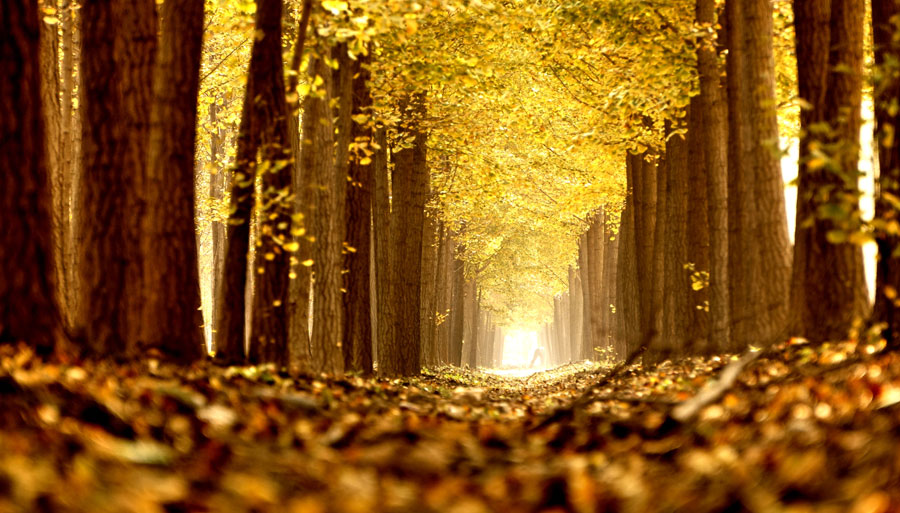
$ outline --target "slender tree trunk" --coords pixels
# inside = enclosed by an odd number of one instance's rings
[[[868,300],[860,246],[846,241],[846,231],[854,228],[850,215],[858,211],[858,171],[861,92],[862,81],[864,4],[851,0],[834,0],[830,3],[798,0],[794,4],[797,43],[799,95],[811,104],[811,108],[801,113],[802,134],[800,149],[796,243],[794,250],[794,268],[791,293],[792,332],[815,341],[842,340],[855,324],[868,314]],[[849,212],[845,218],[824,218],[821,212],[830,206]],[[820,164],[815,158],[821,151],[833,160],[833,164]],[[831,128],[832,134],[821,133],[823,123]]]
[[[163,3],[161,41],[157,56],[153,93],[149,146],[149,162],[145,184],[146,209],[142,224],[143,282],[145,286],[140,338],[144,343],[162,350],[176,359],[185,362],[200,358],[206,353],[201,324],[199,275],[196,263],[198,256],[195,231],[194,184],[194,149],[204,13],[204,0],[186,0]]]
[[[62,0],[60,7],[60,20],[62,36],[61,52],[62,51],[60,86],[61,90],[60,106],[61,110],[61,135],[60,148],[61,184],[63,237],[62,242],[62,261],[60,265],[64,272],[64,281],[58,284],[62,294],[64,306],[63,319],[67,332],[71,333],[76,331],[76,323],[81,317],[78,311],[80,294],[76,255],[75,237],[77,216],[74,208],[75,198],[75,187],[81,164],[80,155],[80,111],[76,111],[73,101],[76,80],[75,71],[75,34],[77,28],[72,1]]]
[[[579,272],[574,268],[571,265],[568,270],[568,276],[570,300],[570,324],[569,331],[570,335],[569,346],[569,353],[572,361],[577,361],[581,359],[581,341],[583,334],[583,297],[582,286]]]
[[[688,174],[687,249],[687,263],[689,267],[685,271],[691,283],[689,306],[691,314],[688,328],[687,343],[683,350],[689,355],[709,353],[709,291],[707,283],[710,266],[710,259],[709,255],[710,243],[707,172],[704,144],[702,132],[705,119],[698,97],[691,99],[688,134]]]
[[[717,50],[712,41],[704,41],[697,52],[698,72],[700,83],[699,106],[704,111],[700,137],[704,140],[704,160],[706,169],[710,250],[709,289],[710,346],[713,350],[738,352],[744,348],[731,344],[730,327],[730,309],[728,265],[728,147],[727,106],[721,84]],[[715,0],[696,0],[696,18],[698,23],[714,27],[717,21]]]
[[[435,324],[435,295],[437,287],[438,276],[436,268],[438,257],[439,234],[438,221],[431,215],[426,215],[423,230],[423,245],[421,257],[422,279],[421,283],[420,312],[420,330],[421,360],[423,366],[432,367],[436,365],[435,357],[436,353],[435,341],[433,336]],[[428,197],[432,196],[429,190]]]
[[[592,352],[592,336],[591,319],[593,307],[591,289],[592,283],[589,276],[590,260],[593,257],[590,253],[588,242],[590,227],[587,232],[581,236],[579,243],[578,265],[579,269],[579,280],[581,284],[582,296],[582,303],[581,344],[578,350],[579,359],[589,359],[593,357]]]
[[[884,223],[884,227],[875,232],[879,255],[877,269],[875,302],[873,310],[873,320],[886,326],[883,336],[895,346],[900,342],[900,309],[895,302],[900,288],[900,262],[897,251],[900,239],[897,235],[888,232],[887,225],[898,218],[898,209],[892,204],[890,195],[900,198],[900,147],[895,134],[900,125],[900,111],[893,107],[900,97],[900,81],[897,64],[900,60],[900,44],[894,40],[895,27],[891,20],[900,14],[900,3],[895,0],[871,0],[875,58],[875,74],[874,103],[876,123],[875,138],[878,142],[878,155],[879,169],[876,200],[876,222]]]
[[[0,233],[0,307],[0,342],[26,341],[42,353],[51,351],[62,334],[62,319],[57,305],[52,242],[50,177],[46,163],[41,92],[40,47],[40,21],[37,2],[33,0],[13,0],[0,3],[0,79],[0,169],[6,170],[0,176],[0,211],[4,226]]]
[[[684,350],[687,343],[687,333],[689,321],[693,315],[691,301],[692,292],[689,272],[683,267],[688,261],[688,225],[691,221],[688,217],[688,199],[689,177],[687,140],[684,136],[667,133],[666,154],[666,197],[665,214],[666,220],[664,288],[663,325],[657,348],[660,352],[674,357]]]
[[[635,179],[640,173],[640,165],[636,165],[643,157],[636,155],[628,155],[626,168],[628,193],[620,227],[620,240],[617,272],[621,285],[617,292],[617,314],[623,317],[623,333],[624,349],[621,354],[626,355],[635,350],[640,345],[641,331],[641,311],[639,269],[637,257],[636,220],[637,209],[636,202],[640,189],[634,186]]]
[[[345,265],[348,271],[345,277],[345,288],[347,292],[343,296],[345,315],[343,343],[345,370],[371,375],[373,370],[372,341],[370,269],[371,252],[372,174],[371,154],[374,133],[364,124],[353,123],[351,133],[357,151],[351,156],[350,173],[350,185],[347,191],[346,211],[348,252],[345,257]],[[353,115],[367,115],[373,101],[368,86],[369,74],[366,64],[367,58],[360,56],[353,66]]]
[[[218,106],[214,101],[209,108],[209,120],[213,130],[210,139],[210,161],[214,171],[210,176],[210,185],[209,194],[218,209],[224,198],[226,178],[226,172],[220,161],[220,156],[222,152],[222,143],[221,130],[218,125]],[[212,254],[213,265],[212,270],[212,277],[213,303],[215,303],[215,291],[220,287],[219,283],[224,272],[225,256],[225,238],[226,230],[225,223],[215,217],[211,222]],[[215,317],[215,304],[210,308],[210,317],[207,321],[210,325],[213,341],[218,327],[218,321]]]
[[[339,178],[346,184],[346,178],[336,169],[334,152],[316,149],[334,147],[334,128],[331,122],[332,113],[329,107],[332,97],[332,71],[321,58],[314,58],[314,62],[310,64],[310,77],[323,77],[325,83],[321,86],[324,97],[308,96],[304,102],[303,127],[303,142],[312,141],[312,146],[303,148],[303,174],[308,177],[304,186],[312,188],[314,199],[308,225],[314,240],[312,245],[313,295],[313,323],[310,347],[311,351],[312,367],[315,371],[339,374],[343,372],[343,356],[341,347],[342,327],[342,305],[341,301],[342,273],[343,226],[338,224],[343,215],[345,196],[338,189]]]
[[[603,270],[605,257],[604,253],[605,245],[603,244],[605,232],[606,216],[603,207],[593,216],[591,226],[587,234],[589,289],[590,287],[590,316],[591,346],[585,348],[588,352],[587,357],[592,360],[596,359],[596,349],[603,347],[603,329],[601,316],[602,306],[604,302],[602,291],[604,279]]]
[[[457,366],[462,366],[463,360],[463,353],[465,334],[465,307],[466,303],[465,298],[467,289],[465,275],[464,271],[465,267],[464,261],[457,256],[465,250],[460,248],[451,265],[452,269],[452,301],[450,315],[450,363]]]

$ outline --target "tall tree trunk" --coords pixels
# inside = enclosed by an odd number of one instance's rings
[[[83,78],[81,88],[83,158],[78,205],[82,220],[78,247],[82,294],[82,307],[85,347],[96,354],[136,357],[141,346],[140,334],[143,284],[140,224],[143,214],[148,141],[152,100],[153,74],[157,42],[157,21],[154,2],[150,0],[124,1],[86,0],[81,10],[83,46],[81,72]]]
[[[570,299],[570,324],[569,331],[570,335],[569,346],[569,353],[572,361],[579,361],[581,358],[581,341],[583,333],[583,297],[582,286],[579,272],[574,268],[571,265],[568,270],[568,280]]]
[[[160,349],[180,361],[192,361],[206,354],[201,324],[200,295],[195,229],[194,186],[194,152],[204,13],[204,0],[186,0],[163,4],[161,20],[162,34],[154,77],[147,177],[145,182],[146,208],[141,227],[144,284],[140,341]]]
[[[376,347],[378,354],[379,369],[383,364],[383,349],[395,336],[396,305],[393,298],[393,290],[391,261],[392,257],[391,237],[392,219],[389,169],[387,159],[387,144],[385,127],[379,127],[376,131],[376,149],[374,161],[374,188],[373,219],[376,280],[377,312],[377,331]]]
[[[891,196],[900,197],[900,145],[895,135],[900,126],[900,111],[893,107],[900,97],[900,79],[897,66],[900,61],[900,44],[894,39],[895,27],[892,21],[900,14],[900,3],[895,0],[872,0],[871,4],[876,68],[875,73],[874,105],[876,122],[875,139],[878,143],[878,157],[879,167],[876,202],[876,221],[885,225],[875,232],[879,256],[877,266],[876,289],[873,320],[886,325],[883,336],[895,346],[900,342],[900,305],[896,304],[897,294],[900,289],[900,262],[897,251],[900,239],[896,234],[889,233],[885,226],[898,219],[898,210],[891,202]]]
[[[0,176],[0,211],[4,225],[0,233],[0,311],[0,342],[26,341],[42,353],[49,352],[62,334],[62,319],[57,306],[52,242],[50,176],[46,165],[41,92],[40,47],[40,22],[37,0],[13,0],[0,3],[0,85],[0,169],[6,170]]]
[[[604,262],[604,286],[608,292],[605,294],[606,301],[601,307],[604,311],[604,336],[603,347],[607,347],[614,351],[618,351],[616,344],[615,336],[618,320],[612,305],[616,305],[617,297],[617,288],[618,276],[617,277],[618,259],[619,235],[611,230],[608,230],[606,234],[606,253],[607,257]]]
[[[83,317],[79,312],[81,295],[79,267],[77,256],[77,226],[80,216],[76,201],[81,165],[81,110],[75,108],[74,95],[76,91],[75,84],[79,82],[75,69],[80,38],[75,35],[80,31],[74,3],[68,0],[63,0],[60,7],[61,12],[60,21],[62,26],[61,97],[62,140],[60,153],[63,159],[62,186],[62,196],[64,200],[64,223],[63,258],[65,274],[65,281],[60,287],[65,298],[64,324],[68,333],[75,333],[79,329],[76,325]]]
[[[688,219],[688,197],[689,177],[687,140],[683,135],[667,133],[666,152],[666,199],[665,213],[666,235],[664,245],[665,262],[664,281],[663,328],[656,349],[663,354],[677,356],[686,346],[689,321],[693,315],[691,301],[691,285],[689,272],[683,267],[688,261],[688,224],[693,221]]]
[[[462,364],[469,366],[471,368],[475,366],[474,357],[477,339],[477,286],[474,278],[467,278],[465,284],[464,325],[464,335],[462,349]]]
[[[801,138],[797,217],[791,297],[793,333],[818,341],[843,339],[856,322],[868,314],[868,303],[861,248],[857,245],[846,241],[847,231],[854,229],[851,215],[858,211],[858,171],[861,92],[862,81],[864,4],[853,0],[834,0],[829,4],[821,1],[797,0],[794,4],[797,51],[799,93],[812,107],[801,113]],[[848,214],[843,218],[824,218],[822,212],[830,206],[845,210]],[[831,134],[821,133],[823,124],[830,127]],[[822,154],[833,163],[822,162]]]
[[[210,162],[213,168],[210,178],[209,196],[218,209],[224,198],[226,178],[226,171],[220,163],[220,156],[222,152],[222,132],[218,124],[218,104],[214,102],[209,105],[209,121],[213,129],[210,139]],[[225,223],[215,217],[211,222],[212,254],[212,288],[214,297],[224,272],[225,256],[224,248],[226,230]],[[215,317],[215,307],[213,303],[207,322],[210,326],[211,338],[215,341],[215,333],[218,327],[218,321]]]
[[[346,185],[345,176],[336,169],[334,152],[325,150],[334,147],[334,128],[331,122],[332,114],[329,106],[332,98],[332,71],[321,58],[314,58],[314,62],[310,64],[310,78],[323,77],[325,83],[321,86],[324,97],[315,98],[311,95],[304,101],[303,128],[304,143],[315,141],[312,146],[302,148],[304,175],[309,177],[304,186],[314,189],[314,202],[308,220],[313,240],[313,323],[311,341],[312,367],[316,372],[343,373],[343,356],[341,347],[342,327],[342,305],[341,301],[342,273],[343,226],[338,223],[343,217],[345,196],[339,189],[339,179]]]
[[[420,286],[421,293],[420,298],[420,329],[421,361],[423,366],[430,367],[435,366],[436,347],[433,336],[435,324],[435,295],[437,287],[438,276],[436,270],[438,255],[439,236],[438,221],[431,215],[425,215],[423,231],[423,244],[421,257],[422,279]],[[431,196],[430,190],[427,196]]]
[[[728,73],[735,75],[728,81],[730,136],[743,138],[729,146],[729,197],[735,204],[730,210],[730,236],[738,238],[730,244],[729,253],[737,259],[730,266],[732,286],[731,293],[738,295],[732,301],[733,347],[745,347],[748,343],[767,344],[781,339],[786,333],[791,265],[790,247],[784,205],[784,187],[779,160],[773,52],[773,4],[768,0],[729,1],[726,5],[728,52]],[[742,122],[744,128],[734,126]]]
[[[392,292],[397,306],[394,339],[387,342],[379,352],[381,356],[381,373],[388,375],[401,375],[406,376],[418,374],[420,369],[420,315],[423,233],[425,218],[424,208],[428,192],[428,172],[426,160],[426,135],[418,126],[425,113],[425,98],[418,94],[405,109],[407,135],[413,139],[412,147],[402,149],[394,154],[394,169],[392,177],[392,197],[396,208],[392,209]]]
[[[640,344],[641,332],[641,309],[639,276],[637,254],[636,225],[637,227],[635,198],[639,195],[639,189],[634,186],[635,178],[640,172],[640,166],[634,164],[640,162],[641,156],[629,154],[626,159],[627,187],[628,192],[622,216],[619,233],[620,239],[617,272],[618,280],[617,299],[618,303],[616,307],[617,314],[622,316],[622,333],[621,337],[624,343],[621,354],[626,355],[638,348]]]
[[[721,86],[718,51],[712,41],[703,41],[697,51],[697,63],[700,86],[699,104],[703,112],[704,122],[699,135],[704,141],[704,160],[706,169],[710,250],[709,292],[710,346],[717,351],[739,351],[744,348],[731,344],[730,327],[730,309],[728,265],[728,144],[727,107]],[[715,27],[717,21],[715,0],[696,0],[696,21],[704,26]]]
[[[702,136],[703,125],[706,121],[698,97],[691,99],[687,140],[688,160],[688,196],[687,261],[688,267],[685,271],[689,278],[691,287],[689,306],[691,314],[688,326],[687,345],[681,349],[688,355],[709,353],[709,290],[706,283],[710,267],[710,243],[707,172],[704,143]]]
[[[654,293],[654,238],[656,233],[657,183],[657,161],[651,161],[646,154],[635,158],[641,160],[640,164],[635,164],[635,233],[637,245],[637,257],[639,284],[640,308],[640,340],[645,340],[647,334],[653,325],[652,318],[652,301]]]
[[[653,237],[654,241],[653,245],[654,249],[650,259],[651,269],[651,282],[652,286],[649,304],[648,324],[646,328],[657,334],[661,334],[663,329],[663,319],[664,295],[668,292],[664,289],[665,281],[665,233],[668,228],[666,224],[667,184],[668,165],[667,156],[662,156],[656,167],[657,172],[656,181],[657,195],[656,214],[656,220]],[[661,337],[654,337],[654,343],[645,354],[644,363],[663,360],[668,356],[659,351],[657,345]],[[658,360],[654,357],[662,356]]]
[[[602,296],[603,280],[604,282],[603,271],[605,257],[604,252],[605,247],[603,243],[604,239],[606,219],[605,211],[602,206],[599,211],[593,216],[591,226],[587,233],[588,262],[588,270],[590,294],[590,316],[591,346],[585,348],[588,352],[587,357],[592,360],[596,359],[597,349],[603,347],[603,341],[601,312],[604,301]]]
[[[457,366],[461,366],[463,362],[463,351],[465,335],[465,307],[466,303],[465,298],[467,289],[464,269],[465,265],[463,260],[459,256],[464,250],[459,248],[451,264],[452,270],[452,297],[450,315],[450,363]]]
[[[589,359],[593,357],[592,350],[593,346],[592,339],[592,331],[591,320],[593,307],[592,302],[592,294],[591,290],[592,284],[589,273],[591,260],[594,257],[590,253],[588,240],[590,235],[590,226],[587,232],[581,235],[579,243],[578,265],[579,279],[581,284],[582,296],[582,303],[581,344],[578,350],[579,359]]]
[[[348,272],[345,277],[344,312],[344,328],[343,345],[345,370],[366,374],[373,372],[370,270],[371,250],[370,246],[372,203],[372,163],[369,154],[373,152],[373,132],[368,125],[353,122],[351,135],[357,150],[351,156],[349,172],[350,185],[347,190],[346,209],[348,250],[344,260]],[[366,64],[368,58],[361,56],[354,62],[353,73],[353,115],[368,115],[372,102],[368,83],[369,73]]]

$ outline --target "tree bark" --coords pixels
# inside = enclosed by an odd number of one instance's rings
[[[373,132],[367,124],[353,123],[351,135],[357,151],[351,156],[349,173],[350,185],[347,190],[346,210],[348,251],[345,257],[345,266],[348,271],[345,277],[345,293],[343,297],[345,315],[343,343],[345,370],[369,375],[373,372],[370,271],[371,248],[372,180],[372,162],[368,154],[372,152]],[[369,113],[372,101],[368,83],[367,57],[360,56],[353,66],[353,115],[365,115]]]
[[[900,99],[900,82],[897,65],[900,60],[900,46],[894,39],[895,27],[891,21],[900,14],[900,3],[895,0],[873,0],[871,17],[873,26],[875,64],[874,81],[875,139],[878,143],[878,154],[879,170],[876,192],[876,221],[885,224],[875,232],[878,252],[875,302],[873,310],[873,321],[884,324],[885,329],[881,334],[895,347],[900,341],[900,307],[897,303],[897,293],[900,289],[900,262],[897,250],[900,238],[886,229],[889,224],[897,220],[898,210],[891,202],[891,196],[900,197],[900,146],[895,135],[900,126],[900,112],[891,105]]]
[[[91,353],[109,356],[138,357],[142,346],[140,336],[143,295],[141,220],[143,216],[146,167],[154,68],[157,40],[157,19],[153,0],[123,1],[88,0],[83,3],[80,15],[82,21],[81,102],[83,117],[82,130],[83,158],[77,209],[81,219],[78,254],[82,287],[81,307],[84,345]]]
[[[579,273],[576,269],[570,266],[568,270],[568,276],[570,300],[570,324],[569,331],[570,335],[569,346],[569,353],[572,361],[579,361],[581,357],[580,351],[583,332],[583,297],[582,286]]]
[[[194,190],[194,153],[204,13],[204,0],[187,0],[162,4],[162,35],[157,57],[153,88],[153,104],[150,121],[149,160],[145,185],[146,209],[142,225],[143,281],[144,285],[141,322],[141,341],[170,355],[178,361],[187,362],[203,357],[206,351],[203,335],[198,268],[193,264],[198,258],[195,225]]]
[[[0,233],[0,309],[0,342],[25,341],[42,353],[51,352],[62,333],[62,320],[57,304],[52,243],[50,178],[46,163],[41,92],[40,49],[40,22],[37,2],[33,0],[13,0],[0,3],[0,71],[4,79],[0,81],[0,169],[6,170],[0,176],[0,211],[4,225]]]
[[[591,282],[589,274],[591,256],[588,242],[590,227],[587,232],[581,235],[579,243],[578,265],[579,279],[581,284],[582,296],[582,303],[581,344],[578,350],[579,359],[588,359],[592,358],[592,326],[591,328],[592,303]]]
[[[343,284],[342,273],[343,226],[337,223],[343,218],[345,195],[341,188],[345,187],[346,179],[335,166],[335,154],[328,148],[334,148],[334,130],[330,105],[332,97],[332,71],[321,58],[314,58],[314,62],[310,64],[310,78],[320,77],[324,80],[321,90],[325,97],[316,98],[310,94],[304,102],[303,129],[304,144],[312,140],[312,146],[302,148],[304,174],[309,177],[304,186],[312,188],[314,199],[312,210],[308,216],[310,231],[313,237],[313,323],[310,347],[312,366],[315,371],[339,374],[343,372],[343,355],[341,346],[342,328],[342,309],[341,288]]]
[[[656,348],[650,348],[664,354],[675,356],[683,351],[687,343],[687,332],[690,320],[694,314],[691,302],[692,291],[689,272],[683,267],[688,263],[688,225],[695,221],[688,218],[688,204],[689,176],[687,139],[682,135],[667,134],[666,151],[666,198],[665,213],[666,235],[664,245],[665,262],[664,281],[663,326]]]
[[[462,366],[463,360],[463,351],[465,335],[465,307],[466,303],[465,298],[467,288],[464,270],[465,268],[465,262],[458,256],[465,250],[459,247],[452,263],[452,301],[450,315],[450,363],[457,366]]]
[[[697,51],[697,63],[700,86],[699,104],[703,112],[704,122],[699,135],[704,141],[704,162],[706,167],[710,254],[709,283],[709,306],[710,346],[713,351],[740,352],[743,348],[731,344],[730,327],[730,309],[728,265],[728,134],[727,119],[728,113],[721,86],[721,72],[718,64],[719,56],[713,41],[703,41]],[[704,26],[715,27],[717,21],[715,0],[696,0],[696,21]]]
[[[425,98],[419,94],[404,108],[407,125],[404,130],[413,141],[411,147],[402,149],[394,154],[394,169],[392,177],[393,199],[396,208],[392,209],[392,290],[397,306],[393,341],[389,339],[380,352],[383,374],[408,376],[418,374],[420,370],[420,314],[423,235],[425,216],[424,209],[428,191],[428,172],[426,160],[426,135],[418,126],[425,113]]]
[[[856,322],[868,315],[868,300],[860,246],[846,241],[846,230],[853,229],[851,216],[858,211],[858,171],[861,92],[862,81],[864,4],[851,0],[833,0],[829,2],[798,0],[794,2],[799,94],[811,104],[811,109],[801,112],[801,136],[797,216],[791,296],[792,332],[817,342],[844,339]],[[830,208],[844,209],[847,217],[827,218],[822,215]],[[814,158],[823,154],[832,162],[821,164]],[[821,125],[828,125],[832,131],[829,135],[821,132]]]
[[[620,285],[617,291],[617,314],[622,316],[622,330],[624,346],[621,354],[626,355],[635,350],[640,345],[641,333],[641,308],[639,270],[637,258],[636,221],[637,208],[635,199],[639,194],[639,190],[635,185],[635,177],[640,174],[640,165],[635,164],[640,162],[641,156],[629,154],[627,158],[626,170],[627,176],[627,194],[620,227],[620,238],[617,274]]]
[[[688,202],[687,262],[689,266],[685,271],[691,284],[689,306],[691,314],[688,327],[687,344],[683,349],[687,355],[693,355],[710,353],[709,342],[709,290],[706,283],[710,267],[709,253],[710,243],[707,172],[705,153],[703,146],[705,142],[702,137],[703,125],[706,121],[698,97],[691,99],[689,118],[688,139]]]
[[[603,346],[603,330],[601,314],[604,302],[602,292],[604,279],[603,270],[605,258],[604,251],[605,247],[604,243],[606,216],[603,207],[593,215],[591,226],[587,234],[588,259],[587,257],[591,308],[589,312],[590,318],[591,346],[586,348],[588,359],[596,360],[597,350]]]

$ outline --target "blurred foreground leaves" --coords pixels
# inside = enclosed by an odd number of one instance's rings
[[[178,511],[399,512],[566,511],[589,512],[718,511],[883,513],[900,509],[900,357],[878,345],[847,342],[814,348],[796,340],[770,350],[743,370],[733,387],[684,425],[671,418],[671,409],[711,381],[733,357],[694,358],[628,369],[599,389],[590,388],[609,369],[584,362],[519,379],[444,367],[410,380],[291,376],[266,367],[225,369],[205,364],[187,368],[170,366],[151,359],[125,365],[108,362],[44,362],[24,348],[0,347],[0,511],[174,512]],[[566,409],[588,389],[592,395],[587,407]]]

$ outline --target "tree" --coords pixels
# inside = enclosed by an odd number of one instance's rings
[[[899,114],[895,107],[900,97],[900,81],[898,65],[900,61],[900,53],[895,35],[897,17],[900,13],[900,4],[895,0],[872,0],[872,15],[875,63],[874,76],[874,106],[876,122],[875,135],[878,142],[878,156],[879,170],[877,188],[875,226],[879,257],[877,268],[875,301],[873,309],[873,317],[876,322],[884,323],[886,328],[882,335],[895,345],[900,339],[900,312],[896,303],[897,293],[900,288],[900,264],[897,259],[898,235],[892,228],[897,217],[896,198],[900,198],[900,147],[894,134],[900,125]]]
[[[158,51],[153,86],[153,105],[151,109],[147,175],[144,185],[145,209],[141,231],[143,274],[146,285],[142,307],[140,340],[183,361],[190,361],[202,357],[206,353],[201,328],[199,277],[197,266],[184,263],[197,261],[197,247],[194,226],[194,142],[196,137],[197,103],[203,31],[204,4],[202,0],[163,3],[161,16],[162,34]]]
[[[82,295],[80,299],[82,317],[77,323],[84,348],[95,354],[137,357],[141,346],[141,315],[146,287],[143,271],[141,234],[143,195],[148,160],[147,153],[153,91],[153,75],[157,42],[157,20],[154,1],[88,0],[83,3],[80,15],[82,23],[81,95],[82,117],[82,164],[76,210],[79,214],[78,260]]]
[[[833,0],[829,2],[799,0],[794,3],[799,93],[810,105],[801,114],[800,165],[798,183],[797,223],[791,293],[792,332],[815,341],[839,340],[845,337],[856,322],[868,314],[868,301],[860,247],[848,238],[858,220],[858,164],[863,52],[864,4],[850,0]]]
[[[226,238],[225,269],[216,294],[216,318],[219,324],[216,336],[217,359],[227,362],[241,363],[248,356],[254,361],[287,363],[287,317],[284,313],[287,301],[287,283],[291,218],[289,203],[282,198],[290,196],[290,176],[287,171],[292,164],[291,149],[287,135],[287,112],[281,50],[281,0],[259,0],[255,23],[260,37],[255,38],[252,50],[231,188],[231,207]],[[258,276],[258,288],[252,299],[254,308],[249,337],[251,342],[249,356],[245,352],[245,336],[247,268],[251,224],[256,207],[262,211],[267,222],[259,230],[257,254],[262,256],[254,271]],[[255,191],[257,176],[262,180],[262,196],[258,198]],[[257,157],[261,152],[262,162],[257,166]]]
[[[0,278],[0,336],[0,342],[26,341],[43,352],[51,351],[62,333],[62,320],[57,306],[54,278],[53,252],[51,248],[51,204],[49,174],[46,164],[40,87],[40,46],[38,6],[35,0],[16,0],[0,4],[0,69],[4,78],[0,83],[0,168],[6,170],[0,179],[0,212],[5,220],[0,241],[0,264],[4,270]]]

